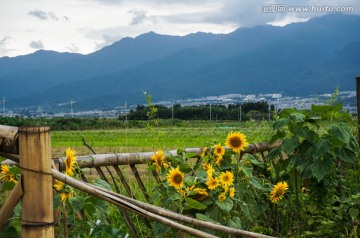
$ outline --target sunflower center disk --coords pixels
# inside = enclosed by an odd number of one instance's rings
[[[241,146],[242,142],[239,138],[233,138],[230,140],[230,144],[234,147],[236,148]]]
[[[180,184],[182,181],[182,177],[180,175],[176,175],[173,180],[175,180],[173,181],[177,184]]]
[[[284,190],[281,188],[280,188],[276,191],[276,195],[275,193],[276,197],[279,197],[283,195],[284,194]]]

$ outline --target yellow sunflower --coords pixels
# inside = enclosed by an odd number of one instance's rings
[[[169,173],[167,175],[167,180],[171,186],[173,186],[177,189],[181,189],[182,185],[183,185],[184,177],[184,173],[181,172],[178,167],[176,168],[170,169]]]
[[[60,193],[60,200],[65,203],[67,199],[72,197],[72,193],[70,192],[68,193]]]
[[[234,177],[232,173],[229,171],[225,171],[227,172],[222,172],[219,176],[219,180],[223,186],[228,186],[232,185],[233,181],[234,181]]]
[[[196,200],[201,201],[205,199],[210,196],[209,195],[207,191],[206,190],[206,189],[202,188],[193,188],[190,190],[198,193],[196,194],[188,196]]]
[[[233,187],[232,186],[229,190],[229,195],[232,199],[235,195],[235,188]]]
[[[245,135],[240,133],[241,132],[232,132],[228,134],[226,141],[226,146],[230,147],[234,152],[239,153],[240,153],[240,151],[244,150],[245,147],[249,145],[248,144],[246,140],[246,136]]]
[[[222,157],[225,153],[225,149],[220,143],[214,146],[214,155],[219,158],[221,157],[222,159]]]
[[[214,177],[213,176],[214,171],[212,165],[210,164],[208,164],[207,174],[208,178]]]
[[[10,174],[10,169],[8,165],[2,165],[1,168],[1,177],[0,175],[1,181],[17,183],[16,179],[14,174]]]
[[[218,199],[221,203],[222,202],[226,199],[226,197],[225,193],[220,193],[218,197]]]
[[[216,163],[219,167],[221,163],[221,162],[223,159],[223,157],[219,157],[215,156],[215,165]]]
[[[286,191],[288,188],[288,184],[285,182],[278,182],[274,187],[270,194],[270,199],[272,203],[276,203],[282,199],[285,193],[285,189]]]
[[[75,165],[76,163],[76,158],[75,151],[69,148],[67,148],[66,151],[66,158],[65,162],[66,166],[66,170],[65,174],[69,175],[70,176],[74,176]]]
[[[64,183],[60,181],[56,180],[53,186],[56,191],[60,191],[63,190],[64,186]]]
[[[157,170],[160,170],[163,165],[166,169],[168,166],[168,164],[164,162],[165,156],[164,157],[163,152],[162,150],[158,150],[155,154],[151,156],[151,158],[154,162],[152,163],[155,164],[157,168]]]
[[[205,157],[206,153],[208,149],[209,148],[205,147],[202,149],[201,156],[200,154],[201,158]]]
[[[212,190],[219,186],[220,184],[218,179],[211,177],[207,180],[206,184],[208,187],[208,189]]]
[[[208,165],[210,164],[206,163],[203,163],[202,165],[202,169],[206,171],[208,170]]]

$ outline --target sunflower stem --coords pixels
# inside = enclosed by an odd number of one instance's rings
[[[297,216],[296,216],[297,227],[299,234],[301,234],[300,223],[301,218],[300,217],[301,213],[300,212],[300,206],[299,197],[298,192],[299,194],[298,187],[298,173],[297,169],[295,169],[294,174],[295,186],[296,202],[296,210]]]
[[[64,237],[67,238],[68,238],[68,232],[67,217],[67,213],[65,203],[63,205],[63,214],[64,230]]]
[[[278,206],[275,202],[275,223],[276,221],[275,226],[275,236],[278,237],[279,235],[279,227],[280,225],[279,222],[280,224],[278,211]]]

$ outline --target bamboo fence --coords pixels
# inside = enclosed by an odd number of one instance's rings
[[[100,177],[115,187],[116,192],[106,190],[87,183],[88,179],[84,174],[81,182],[60,172],[65,170],[65,157],[51,159],[50,132],[49,127],[28,127],[20,128],[4,126],[0,126],[0,156],[9,159],[2,163],[19,166],[21,170],[21,179],[15,187],[4,205],[0,208],[0,230],[10,215],[17,202],[22,198],[22,237],[26,238],[39,237],[54,237],[54,216],[52,200],[53,196],[52,184],[54,178],[71,186],[117,206],[131,232],[133,237],[138,237],[137,229],[132,220],[129,213],[141,216],[146,227],[151,228],[149,221],[156,221],[172,228],[189,234],[196,237],[217,237],[204,231],[215,231],[239,237],[245,237],[264,238],[269,236],[232,228],[188,217],[138,200],[135,196],[121,168],[129,166],[145,199],[149,202],[149,196],[142,180],[137,166],[149,163],[154,152],[135,153],[99,154],[77,157],[77,162],[80,168],[94,168]],[[253,154],[257,153],[261,154],[261,159],[265,158],[264,153],[282,144],[279,140],[272,144],[264,142],[249,145],[247,149],[240,154],[240,158],[247,153]],[[184,153],[192,153],[198,158],[202,148],[187,148]],[[116,175],[126,191],[127,196],[121,195]],[[154,170],[152,174],[156,182],[160,184],[160,178]],[[177,155],[177,150],[168,152],[173,155]]]

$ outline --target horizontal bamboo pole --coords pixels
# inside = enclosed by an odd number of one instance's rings
[[[0,152],[11,153],[13,153],[18,154],[19,152],[18,130],[18,128],[9,126],[8,126],[0,125]]]
[[[110,194],[126,201],[137,206],[155,214],[182,222],[185,222],[195,226],[204,228],[225,233],[230,235],[241,236],[252,238],[272,238],[272,236],[269,236],[252,232],[231,228],[224,226],[207,222],[189,217],[163,208],[139,201],[135,199],[118,194],[103,188],[97,187],[91,184],[87,184],[94,188]]]
[[[21,180],[17,182],[7,199],[0,209],[0,232],[3,228],[3,227],[8,219],[9,219],[13,211],[13,210],[21,198],[23,194],[23,191],[21,185]]]
[[[202,231],[197,230],[193,228],[180,224],[168,219],[150,212],[134,205],[115,196],[100,190],[89,185],[81,181],[75,179],[66,175],[61,173],[54,169],[52,169],[52,173],[54,178],[67,184],[75,188],[97,197],[101,199],[111,203],[115,205],[130,211],[143,217],[156,221],[173,228],[184,232],[191,235],[202,238],[216,238],[216,236],[207,233]]]
[[[90,168],[104,166],[124,165],[128,165],[145,164],[151,161],[151,156],[154,155],[154,152],[144,152],[140,153],[126,153],[104,154],[100,154],[85,156],[77,156],[77,162],[80,168]],[[243,154],[253,154],[268,151],[272,149],[281,145],[281,141],[277,141],[272,144],[265,142],[250,144],[247,149],[241,152]],[[64,172],[65,168],[65,157],[61,157],[57,159],[54,159],[55,163],[59,163],[59,170]],[[194,153],[198,155],[202,152],[202,148],[189,148],[185,149],[185,153]],[[172,150],[168,152],[175,157],[177,154],[177,150]]]

